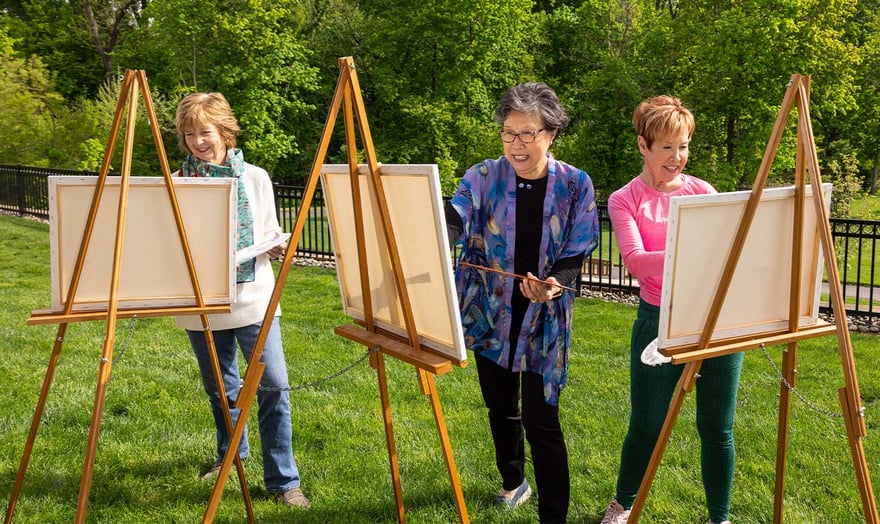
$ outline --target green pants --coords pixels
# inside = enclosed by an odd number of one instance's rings
[[[653,367],[643,364],[640,359],[642,351],[658,334],[659,322],[659,307],[640,301],[637,318],[634,323],[631,340],[630,387],[631,416],[627,435],[623,445],[616,494],[617,501],[627,509],[632,506],[669,408],[670,401],[685,365],[665,364]],[[702,477],[710,519],[714,522],[728,520],[735,458],[733,427],[737,393],[743,358],[742,351],[734,354],[703,360],[696,384],[696,421],[701,444],[701,463]]]

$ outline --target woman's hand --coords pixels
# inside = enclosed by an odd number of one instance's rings
[[[273,260],[281,260],[285,256],[286,248],[285,244],[281,244],[273,247],[266,251],[266,255],[268,256],[270,261]],[[281,236],[280,234],[275,236]]]
[[[520,284],[520,289],[524,296],[534,303],[542,303],[547,302],[561,296],[563,288],[558,285],[559,283],[555,277],[550,277],[545,281],[541,281],[530,272],[527,272],[527,278],[522,280]]]

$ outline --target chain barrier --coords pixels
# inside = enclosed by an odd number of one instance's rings
[[[813,410],[832,418],[843,418],[843,413],[833,412],[820,407],[809,400],[805,397],[792,385],[785,378],[780,370],[770,356],[764,344],[759,345],[763,353],[770,365],[774,369],[784,386],[802,402]]]
[[[369,347],[362,356],[347,366],[323,378],[296,386],[278,387],[270,387],[258,386],[259,391],[270,391],[274,392],[285,391],[291,392],[318,387],[335,379],[347,373],[359,365],[372,354],[380,350],[379,345],[373,347]],[[761,349],[766,359],[785,387],[802,402],[815,411],[832,418],[843,418],[842,413],[834,412],[825,409],[817,405],[808,399],[789,383],[771,357],[764,344],[760,344]],[[130,345],[137,322],[137,316],[133,316],[130,320],[128,334],[126,340],[118,354],[113,361],[114,366],[122,358]]]
[[[123,356],[130,345],[137,321],[137,315],[130,317],[128,336],[119,353],[113,360],[113,365],[116,365]]]
[[[344,368],[337,371],[321,379],[315,381],[294,386],[280,387],[265,387],[261,385],[258,386],[258,391],[271,392],[287,391],[290,392],[297,391],[320,386],[348,372],[357,366],[365,360],[372,354],[380,350],[380,345],[372,347],[368,347],[364,354],[354,362]]]
[[[380,346],[368,347],[364,354],[355,361],[347,366],[323,378],[307,383],[295,386],[279,387],[270,387],[258,386],[258,391],[285,391],[292,392],[320,386],[350,371],[360,364],[372,354],[380,350]],[[130,320],[128,333],[127,337],[118,354],[113,360],[113,365],[116,365],[126,352],[130,345],[137,322],[137,317],[135,314]]]
[[[296,386],[278,387],[266,387],[259,385],[257,390],[274,392],[285,391],[292,392],[321,386],[347,373],[359,365],[372,354],[380,350],[379,345],[373,347],[369,347],[362,356],[347,366],[323,378]],[[761,349],[766,359],[784,386],[802,402],[813,410],[832,418],[843,418],[842,413],[830,411],[819,406],[808,399],[789,383],[779,368],[772,359],[764,344],[760,344]],[[118,354],[113,361],[115,366],[124,355],[130,345],[137,322],[137,315],[130,318],[128,334],[126,340]]]

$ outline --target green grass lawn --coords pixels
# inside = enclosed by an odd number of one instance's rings
[[[213,485],[198,480],[197,473],[213,459],[214,432],[208,406],[186,336],[170,318],[155,318],[118,322],[114,368],[106,398],[86,520],[105,523],[194,523],[203,517]],[[365,361],[336,379],[292,392],[294,449],[312,509],[305,513],[274,505],[263,488],[255,407],[250,418],[252,456],[244,465],[258,523],[389,523],[397,521],[375,371]],[[572,482],[570,523],[598,523],[613,490],[628,413],[628,340],[635,307],[592,299],[577,300],[570,381],[561,399],[562,420],[569,448]],[[0,367],[0,495],[8,503],[58,326],[26,326],[31,311],[51,305],[48,225],[0,215],[0,338],[5,341]],[[104,322],[71,323],[15,513],[15,523],[69,522],[74,519],[104,334]],[[852,523],[864,518],[843,420],[816,411],[796,399],[792,405],[785,522]],[[414,367],[386,357],[388,383],[408,523],[450,523],[458,521],[428,398],[420,394]],[[326,269],[293,267],[283,297],[283,335],[292,387],[321,380],[362,357],[365,348],[333,334],[333,327],[351,322],[342,312],[335,272]],[[746,353],[736,421],[738,456],[731,517],[735,523],[762,523],[772,521],[779,380],[759,350]],[[511,513],[498,513],[491,505],[498,483],[489,431],[473,364],[436,378],[471,523],[536,523],[535,500]],[[695,398],[688,396],[649,497],[642,522],[702,524],[707,520],[700,480],[698,439],[694,427]],[[798,385],[804,396],[825,411],[840,412],[837,389],[844,385],[836,338],[826,337],[800,343]],[[853,334],[854,352],[869,431],[864,443],[869,470],[876,476],[880,468],[876,407],[880,401],[880,336]],[[239,485],[234,477],[228,480],[215,521],[229,523],[246,521]],[[769,353],[778,366],[782,348],[771,347]]]
[[[880,220],[880,195],[871,195],[863,192],[856,195],[851,203],[850,212],[850,217],[868,220]]]
[[[835,249],[839,260],[838,269],[843,279],[844,270],[846,270],[846,283],[853,284],[871,285],[873,276],[873,286],[880,286],[880,273],[871,264],[880,259],[880,245],[868,238],[862,240],[841,238],[836,241]],[[865,220],[880,220],[880,195],[869,195],[865,193],[859,193],[852,199],[850,211],[850,218]]]

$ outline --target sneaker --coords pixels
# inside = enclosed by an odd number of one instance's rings
[[[731,524],[731,521],[729,520],[725,520],[718,523],[717,524]],[[708,522],[708,524],[716,524],[716,523],[710,519]]]
[[[605,514],[600,524],[627,524],[631,509],[625,509],[616,499],[612,499],[605,511]]]
[[[204,471],[199,474],[199,478],[203,481],[209,481],[215,478],[218,474],[221,467],[221,460],[217,460]]]
[[[524,479],[520,486],[514,490],[512,496],[508,497],[506,494],[505,490],[501,490],[495,501],[495,506],[507,509],[513,509],[527,501],[530,497],[532,492],[527,481]]]
[[[281,503],[290,506],[307,509],[311,506],[310,502],[300,489],[300,487],[295,487],[283,492],[277,493],[274,495],[274,499],[277,503]]]

